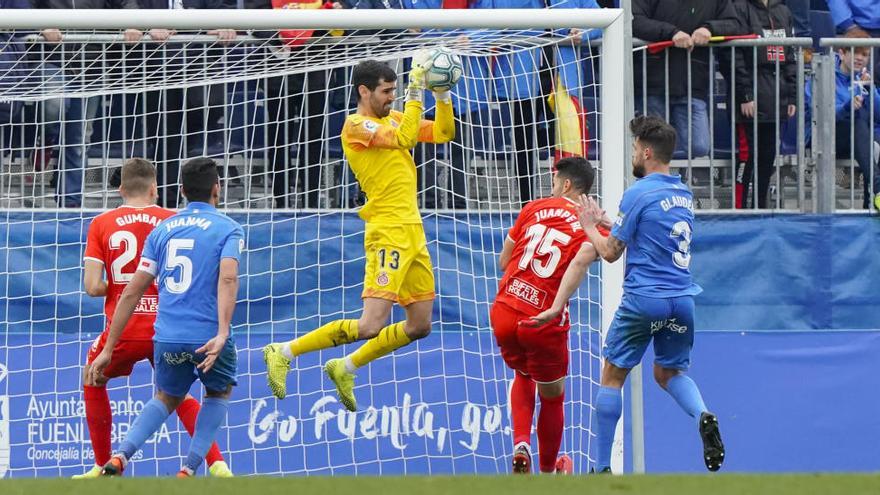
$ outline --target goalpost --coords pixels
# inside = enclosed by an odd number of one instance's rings
[[[104,327],[102,302],[82,293],[82,256],[88,224],[97,213],[121,204],[113,174],[127,157],[144,156],[158,165],[162,201],[176,199],[177,165],[191,157],[209,155],[222,164],[222,209],[244,226],[247,242],[233,332],[239,352],[239,378],[219,444],[235,474],[363,474],[508,473],[513,440],[506,405],[511,372],[502,362],[489,327],[489,309],[501,275],[496,259],[525,193],[547,194],[554,153],[587,154],[599,173],[595,192],[612,216],[622,195],[627,167],[625,96],[625,37],[622,10],[560,9],[534,10],[270,10],[264,11],[162,10],[5,10],[0,32],[0,276],[0,476],[70,476],[94,463],[83,412],[81,374],[87,348]],[[399,72],[398,87],[405,86],[408,60],[417,49],[444,44],[465,58],[465,79],[454,91],[458,137],[452,144],[416,147],[423,217],[437,282],[432,335],[360,370],[355,391],[361,408],[355,415],[344,411],[321,371],[321,363],[351,350],[351,345],[304,356],[294,362],[285,401],[275,401],[267,387],[260,349],[271,340],[289,339],[333,319],[358,317],[363,274],[363,226],[355,210],[364,201],[341,153],[338,137],[344,116],[354,111],[350,78],[352,66],[369,57],[389,62]],[[621,296],[623,266],[596,263],[572,303],[571,364],[566,396],[566,427],[561,450],[575,460],[575,472],[587,472],[592,464],[592,398],[598,388],[601,332],[608,328]],[[132,462],[133,475],[163,475],[176,472],[188,446],[187,435],[173,416]],[[150,366],[140,362],[131,377],[112,380],[108,386],[114,413],[113,446],[117,444],[153,390]],[[168,41],[124,41],[123,29],[151,27],[178,30]],[[45,42],[37,33],[50,27],[62,30],[62,43]],[[236,39],[218,42],[215,29],[238,29]],[[572,28],[584,31],[582,44],[572,44]]]

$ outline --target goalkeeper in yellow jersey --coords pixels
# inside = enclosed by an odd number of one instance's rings
[[[444,143],[453,139],[455,131],[451,98],[448,92],[436,93],[436,121],[422,120],[424,81],[427,64],[414,60],[406,91],[405,109],[403,113],[390,110],[395,98],[397,75],[393,69],[378,61],[364,60],[353,70],[352,83],[358,95],[358,111],[348,116],[343,127],[341,139],[345,155],[368,200],[359,214],[365,222],[365,245],[366,261],[363,297],[363,311],[359,319],[336,320],[289,342],[268,344],[264,349],[269,385],[276,398],[286,397],[286,379],[292,358],[305,353],[362,340],[368,341],[355,351],[341,359],[330,359],[323,370],[335,384],[340,400],[348,410],[355,411],[354,374],[358,368],[430,333],[433,302],[435,296],[433,271],[421,218],[417,205],[417,173],[411,150],[420,142]],[[387,325],[394,302],[400,304],[406,311],[406,321]]]

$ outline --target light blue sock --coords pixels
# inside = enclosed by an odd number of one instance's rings
[[[708,411],[696,383],[686,375],[680,374],[671,378],[667,383],[666,390],[675,400],[678,404],[687,414],[696,419],[698,425],[701,413]]]
[[[596,399],[596,411],[598,428],[597,435],[597,452],[596,471],[599,472],[606,468],[610,468],[612,444],[613,445],[615,429],[622,412],[622,393],[620,389],[602,386],[599,390]]]
[[[225,419],[228,408],[228,399],[209,397],[203,400],[197,419],[189,453],[183,465],[195,472],[202,463],[207,452],[214,441],[218,430]]]
[[[155,397],[147,402],[142,410],[135,420],[119,448],[119,452],[125,455],[126,459],[130,459],[137,452],[150,436],[156,432],[166,420],[170,413],[163,402]]]

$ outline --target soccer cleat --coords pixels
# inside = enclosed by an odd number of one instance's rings
[[[88,471],[82,474],[72,476],[71,479],[86,479],[97,478],[102,475],[102,466],[95,465]]]
[[[573,472],[573,461],[568,455],[564,454],[558,457],[556,464],[555,472],[558,474],[571,475]]]
[[[125,468],[125,463],[124,458],[120,455],[114,455],[103,467],[101,471],[101,476],[105,476],[109,477],[116,476],[121,476]]]
[[[700,417],[700,423],[699,430],[703,443],[703,456],[706,467],[710,471],[717,471],[720,469],[725,457],[725,451],[718,426],[717,416],[709,412],[703,412]]]
[[[512,466],[512,472],[515,474],[529,474],[531,471],[531,454],[528,448],[525,444],[521,444],[516,447],[513,455]]]
[[[355,375],[346,371],[343,359],[332,359],[325,362],[324,370],[327,375],[335,384],[339,398],[343,405],[350,411],[355,412],[357,408],[354,392],[354,379]]]
[[[209,473],[211,477],[224,478],[231,478],[235,476],[230,469],[225,461],[218,461],[209,466]]]
[[[597,472],[595,468],[590,468],[590,474],[602,475],[609,474],[607,475],[613,474],[610,467],[605,467],[598,471]]]
[[[877,211],[880,212],[880,193],[879,193],[874,197],[873,202],[874,206]]]
[[[286,398],[286,380],[290,365],[290,360],[281,353],[281,344],[271,343],[263,348],[264,359],[267,370],[267,376],[268,384],[274,396],[280,399]]]
[[[193,472],[189,469],[185,467],[182,467],[178,473],[176,474],[176,478],[187,478],[194,477],[194,476]]]

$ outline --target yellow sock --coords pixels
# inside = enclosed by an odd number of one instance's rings
[[[356,367],[361,367],[368,363],[388,354],[401,347],[410,343],[411,339],[405,334],[404,329],[405,322],[400,322],[384,327],[377,336],[369,340],[358,349],[350,355],[351,363]]]
[[[353,342],[357,340],[358,336],[358,320],[350,319],[346,320],[336,320],[326,324],[310,332],[303,336],[293,340],[288,343],[291,354],[295,357],[310,352]]]

